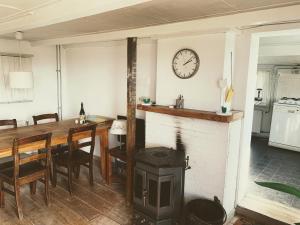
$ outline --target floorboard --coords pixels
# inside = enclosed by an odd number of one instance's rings
[[[95,182],[93,186],[89,186],[88,173],[88,169],[82,168],[79,179],[73,181],[74,187],[74,192],[71,197],[67,189],[67,181],[63,176],[58,176],[58,183],[56,188],[50,188],[51,204],[47,207],[44,201],[44,185],[40,183],[37,186],[37,193],[31,196],[29,186],[23,186],[21,190],[21,195],[22,207],[24,214],[24,218],[21,222],[17,217],[14,197],[5,194],[6,205],[4,209],[0,209],[0,225],[132,225],[132,208],[127,205],[125,199],[125,193],[123,185],[116,183],[111,186],[107,186],[103,181],[96,166],[94,170],[95,178]],[[235,224],[229,221],[228,224]]]
[[[24,218],[21,222],[17,217],[14,197],[7,194],[5,196],[6,205],[4,209],[0,209],[0,224],[3,225],[97,225],[127,225],[131,224],[132,213],[132,209],[126,205],[124,188],[115,183],[112,187],[106,185],[99,174],[99,170],[96,166],[94,170],[95,178],[95,182],[93,186],[89,186],[88,175],[88,170],[83,167],[78,180],[74,179],[74,193],[71,197],[67,190],[67,181],[63,176],[58,176],[58,183],[56,188],[50,188],[51,204],[47,207],[44,201],[44,184],[37,184],[37,193],[34,195],[30,195],[29,186],[23,186],[21,190],[21,197]]]

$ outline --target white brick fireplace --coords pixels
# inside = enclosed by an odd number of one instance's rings
[[[176,132],[180,129],[182,140],[186,149],[186,153],[190,158],[190,163],[191,169],[186,171],[185,186],[185,199],[188,200],[198,197],[203,197],[212,198],[216,195],[223,203],[224,207],[229,214],[234,209],[237,181],[237,176],[239,152],[239,137],[241,126],[241,119],[228,123],[189,118],[180,117],[157,113],[150,112],[146,112],[146,147],[162,146],[176,148]]]

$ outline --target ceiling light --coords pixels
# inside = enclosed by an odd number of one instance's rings
[[[33,88],[33,82],[32,73],[30,72],[24,72],[21,71],[17,72],[10,72],[9,74],[9,78],[10,88],[17,89],[29,89]]]
[[[23,70],[22,65],[21,46],[21,40],[23,40],[23,32],[18,31],[18,32],[15,33],[15,37],[17,41],[18,39],[19,49],[19,71],[11,71],[9,74],[9,79],[10,87],[16,89],[20,89],[20,88],[24,89],[28,89],[33,88],[33,79],[32,72],[26,71]]]

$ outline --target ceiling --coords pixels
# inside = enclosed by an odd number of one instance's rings
[[[264,37],[260,38],[260,46],[266,46],[283,45],[296,45],[300,44],[300,35],[287,35],[283,36],[278,36]]]
[[[52,0],[0,0],[0,21],[1,21],[10,17],[17,16],[17,15],[26,12],[30,12],[28,11],[34,10],[47,4],[53,3],[56,1]]]
[[[28,30],[25,30],[25,39],[32,41],[75,36],[94,33],[101,33],[122,30],[137,28],[156,25],[189,20],[237,13],[241,12],[257,10],[291,5],[300,4],[300,0],[154,0],[147,2],[124,8],[73,20]],[[55,4],[55,1],[43,0],[0,0],[0,21],[8,17],[14,16],[19,13],[24,11],[29,12],[35,8],[40,7],[44,4]],[[14,38],[14,34],[11,33],[0,36],[2,38]],[[19,9],[13,9],[14,7]]]
[[[284,51],[286,55],[263,55],[259,56],[259,64],[285,65],[293,65],[300,64],[300,51],[299,54],[296,53],[299,48],[300,42],[300,35],[285,35],[283,36],[274,36],[264,37],[260,38],[260,46],[262,47],[267,46],[268,48],[268,53],[273,54],[282,54],[282,49],[286,50]],[[293,51],[289,53],[290,49],[293,49]],[[282,48],[277,48],[277,47],[281,47]]]
[[[258,64],[264,64],[281,65],[300,65],[300,55],[296,55],[292,56],[260,56],[258,62]]]

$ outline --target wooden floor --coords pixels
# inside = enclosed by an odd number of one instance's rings
[[[24,218],[21,222],[18,219],[15,212],[16,211],[14,198],[9,195],[5,194],[6,205],[4,209],[0,209],[0,224],[3,225],[103,225],[127,225],[131,224],[132,209],[126,206],[124,195],[121,186],[116,184],[112,188],[104,184],[99,174],[99,169],[95,167],[95,183],[93,187],[90,186],[88,182],[88,171],[83,168],[82,169],[79,180],[74,180],[74,194],[71,198],[66,188],[67,181],[59,175],[58,182],[58,186],[55,188],[51,188],[50,194],[51,196],[51,204],[48,208],[44,203],[43,194],[43,185],[39,183],[36,195],[30,195],[29,186],[24,186],[22,189],[21,199],[23,204],[22,207],[24,214]]]
[[[259,224],[253,221],[248,221],[250,220],[241,217],[237,217],[237,216],[235,217],[225,225],[262,225],[264,224]]]
[[[126,206],[124,190],[122,184],[114,184],[112,187],[105,185],[100,176],[99,170],[96,166],[94,169],[95,179],[95,184],[91,187],[88,181],[88,169],[82,168],[79,179],[74,181],[74,195],[71,197],[66,189],[67,181],[64,177],[58,176],[58,184],[56,188],[51,188],[50,192],[51,196],[51,204],[48,208],[44,203],[43,194],[44,186],[38,183],[36,195],[30,195],[29,186],[24,186],[21,191],[22,208],[24,213],[24,219],[21,221],[17,218],[14,198],[9,195],[5,194],[6,205],[4,209],[0,209],[0,225],[131,225],[132,212],[132,208]],[[236,218],[226,224],[230,225],[235,224]],[[241,225],[239,222],[237,225]]]

